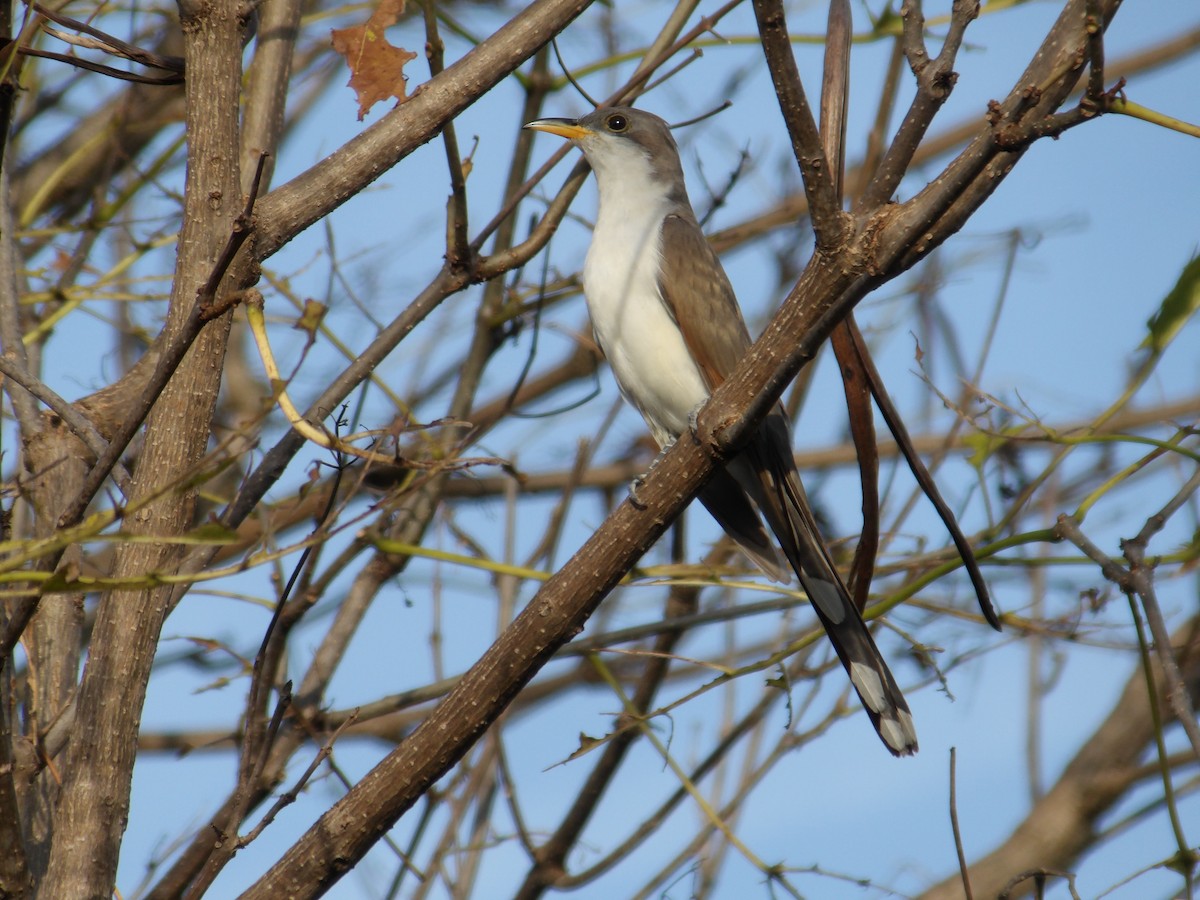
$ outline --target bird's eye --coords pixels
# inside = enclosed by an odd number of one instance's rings
[[[628,119],[623,115],[619,114],[615,114],[607,117],[606,124],[609,130],[614,133],[621,133],[628,129]]]

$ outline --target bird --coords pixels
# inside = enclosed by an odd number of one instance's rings
[[[703,232],[689,200],[678,149],[667,122],[650,112],[630,107],[606,107],[577,118],[540,118],[523,127],[569,139],[581,150],[595,176],[600,202],[581,278],[595,337],[626,400],[639,411],[663,452],[694,424],[697,412],[750,348],[752,341],[730,281]],[[774,581],[790,581],[789,567],[802,585],[878,735],[891,754],[905,757],[918,751],[916,731],[908,705],[825,547],[794,463],[788,418],[777,403],[742,449],[711,477],[698,494],[701,503],[746,555]]]

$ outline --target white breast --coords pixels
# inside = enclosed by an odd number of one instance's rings
[[[660,446],[674,439],[688,427],[688,415],[708,397],[708,391],[680,333],[660,297],[657,276],[661,244],[661,222],[668,208],[649,177],[649,167],[623,166],[616,186],[607,172],[596,171],[601,194],[599,214],[583,273],[585,293],[595,335],[611,366],[624,396],[641,412]]]

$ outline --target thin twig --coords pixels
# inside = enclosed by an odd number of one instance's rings
[[[563,58],[556,37],[551,43],[551,47],[561,70],[564,76],[567,80],[575,89],[591,106],[596,107],[599,105],[595,100],[583,87],[575,78],[573,74]]]
[[[1072,900],[1081,900],[1075,885],[1075,873],[1044,868],[1038,868],[1023,872],[1010,879],[998,895],[997,900],[1008,900],[1013,894],[1017,887],[1030,880],[1034,881],[1037,889],[1038,895],[1042,896],[1045,889],[1046,880],[1051,877],[1061,878],[1066,881]],[[1026,892],[1022,891],[1022,895]]]
[[[468,207],[465,184],[466,180],[454,124],[451,120],[442,129],[442,141],[445,151],[451,186],[451,196],[447,205],[447,242],[446,259],[450,265],[470,268],[474,256],[468,241]],[[423,0],[424,23],[426,34],[426,51],[431,77],[435,77],[444,71],[444,43],[440,37],[434,0]]]
[[[87,70],[119,80],[154,86],[168,86],[181,84],[185,78],[182,74],[162,76],[152,76],[142,75],[111,67],[76,56],[22,46],[16,51],[22,55],[41,58],[63,63],[81,69]]]
[[[355,715],[346,717],[326,742],[322,744],[318,752],[305,770],[290,789],[283,793],[263,816],[257,825],[245,835],[238,838],[238,849],[244,848],[259,837],[265,828],[272,823],[282,810],[297,800],[301,792],[314,775],[321,764],[332,755],[333,748],[338,739],[356,720]]]
[[[33,2],[32,9],[41,16],[58,24],[94,38],[105,51],[151,68],[156,68],[175,73],[181,82],[185,66],[184,57],[159,54],[139,48],[91,26],[86,23],[66,16],[54,10]],[[69,37],[52,32],[63,41],[72,42]]]
[[[1074,517],[1064,514],[1059,516],[1054,531],[1076,546],[1098,565],[1104,575],[1124,592],[1138,597],[1146,614],[1166,684],[1166,695],[1176,716],[1188,737],[1195,754],[1200,758],[1200,729],[1183,679],[1178,667],[1153,586],[1152,569],[1145,565],[1142,550],[1131,540],[1122,543],[1131,567],[1127,570],[1106,554],[1083,533]],[[1194,493],[1200,482],[1200,469],[1177,495]]]
[[[188,886],[183,896],[184,900],[195,900],[203,896],[222,869],[249,840],[243,842],[237,833],[251,798],[251,787],[261,773],[260,766],[252,780],[239,777],[233,796],[234,803],[227,820],[222,826],[212,825],[217,834],[212,844],[212,854],[205,865]],[[292,686],[290,681],[282,685],[268,731],[272,739],[278,734],[286,714],[291,708]],[[264,820],[256,830],[255,837],[269,823]]]
[[[840,245],[845,238],[847,230],[831,171],[824,161],[821,137],[805,92],[794,57],[781,0],[754,0],[753,4],[762,45],[791,141],[794,155],[802,174],[818,251],[827,252]]]
[[[1137,637],[1139,652],[1148,699],[1148,707],[1152,721],[1158,771],[1163,787],[1163,800],[1176,842],[1177,851],[1182,859],[1192,853],[1179,817],[1177,801],[1169,764],[1164,732],[1165,728],[1161,708],[1161,695],[1154,676],[1153,660],[1134,594],[1126,594]]]
[[[917,81],[917,91],[890,145],[858,204],[865,211],[878,208],[889,201],[907,172],[919,147],[935,116],[950,94],[957,78],[953,66],[967,26],[979,15],[979,0],[960,0],[952,5],[950,25],[940,53],[934,60],[930,59],[924,43],[924,18],[920,3],[915,0],[905,0],[900,12],[903,22],[901,48]]]
[[[956,747],[950,747],[949,776],[949,813],[956,853],[966,900],[973,900],[968,861],[965,854],[958,817],[957,804],[956,771]]]

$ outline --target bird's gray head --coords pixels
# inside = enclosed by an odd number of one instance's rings
[[[527,123],[524,127],[553,134],[570,139],[582,150],[600,182],[621,177],[621,173],[628,173],[648,168],[650,177],[667,188],[672,200],[687,205],[686,190],[677,146],[665,121],[651,113],[628,107],[610,107],[598,109],[578,119],[548,118]]]

